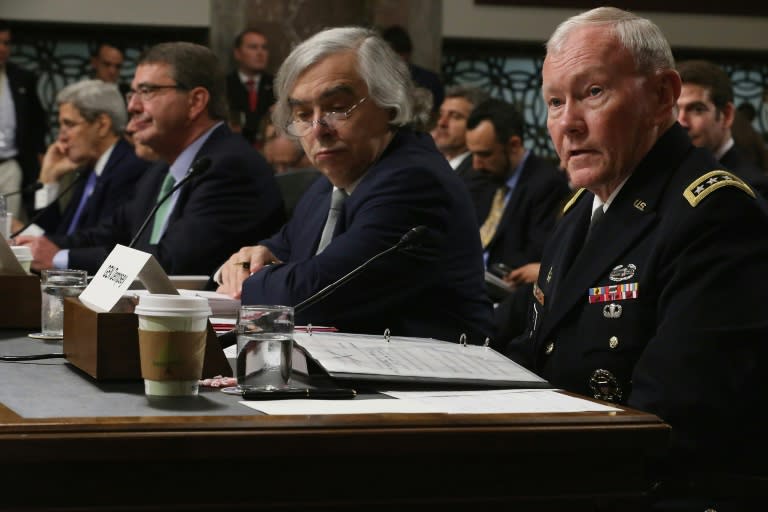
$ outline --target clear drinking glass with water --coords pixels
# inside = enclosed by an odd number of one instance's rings
[[[42,335],[50,337],[63,337],[63,317],[64,297],[80,295],[87,285],[87,272],[80,270],[59,269],[41,270],[41,289],[42,293],[41,326]]]
[[[269,390],[287,387],[291,375],[293,342],[294,314],[293,308],[288,306],[270,306],[250,305],[239,308],[236,330],[237,340],[236,375],[238,384],[237,388],[240,392],[248,389]]]

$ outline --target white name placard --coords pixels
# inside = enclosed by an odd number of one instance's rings
[[[27,274],[14,254],[7,241],[4,237],[0,235],[0,275],[25,275]]]
[[[110,312],[129,288],[135,279],[139,279],[147,290],[152,293],[179,294],[158,262],[151,254],[121,245],[117,245],[108,256],[89,284],[79,297],[82,303],[94,310],[100,312]]]

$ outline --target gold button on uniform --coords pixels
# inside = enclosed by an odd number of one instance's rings
[[[549,342],[545,347],[545,354],[548,355],[552,353],[554,348],[554,342]]]
[[[619,340],[616,336],[612,336],[609,340],[609,346],[611,349],[615,349],[619,344]]]

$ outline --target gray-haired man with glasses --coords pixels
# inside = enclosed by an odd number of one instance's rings
[[[274,233],[284,221],[283,204],[271,170],[260,154],[241,137],[232,133],[226,125],[227,110],[224,91],[224,75],[214,54],[207,47],[185,42],[161,43],[149,49],[140,59],[127,99],[131,118],[127,128],[137,143],[147,146],[156,153],[161,161],[146,172],[137,185],[134,198],[120,207],[109,220],[97,226],[62,237],[52,237],[50,243],[59,248],[69,249],[67,267],[95,272],[115,244],[127,245],[137,236],[140,227],[159,200],[183,180],[195,161],[207,156],[211,162],[210,167],[191,178],[171,194],[135,241],[135,248],[152,253],[169,274],[211,274],[220,262],[239,247]]]
[[[296,322],[331,325],[348,332],[383,333],[387,327],[395,335],[434,337],[455,342],[465,333],[470,342],[482,343],[491,331],[491,306],[485,295],[480,241],[469,196],[428,135],[409,128],[423,113],[425,106],[414,101],[413,88],[406,66],[380,37],[368,29],[350,27],[325,30],[299,45],[284,62],[276,76],[274,126],[299,140],[311,162],[323,174],[301,198],[290,221],[277,234],[233,255],[216,276],[221,284],[220,291],[242,298],[243,303],[296,305],[394,244],[413,227],[426,226],[425,247],[420,250],[390,253],[324,300],[296,313]]]

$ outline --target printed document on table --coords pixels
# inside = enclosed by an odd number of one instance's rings
[[[594,402],[590,400],[570,396],[554,390],[530,389],[502,389],[500,390],[468,391],[435,391],[421,392],[399,391],[383,391],[382,393],[395,398],[423,403],[425,406],[441,408],[444,412],[471,414],[490,413],[538,413],[601,412],[622,411],[615,407]]]
[[[621,409],[587,400],[570,396],[551,390],[508,390],[429,392],[383,392],[396,399],[315,400],[241,401],[242,404],[270,415],[300,415],[406,413],[481,414],[538,413],[608,412],[621,411]]]
[[[341,333],[294,333],[295,340],[331,377],[384,381],[413,382],[437,382],[449,384],[484,384],[496,386],[537,388],[542,387],[551,387],[545,380],[490,348],[476,345],[465,345],[424,338],[401,337],[391,336],[388,341],[381,336]]]

